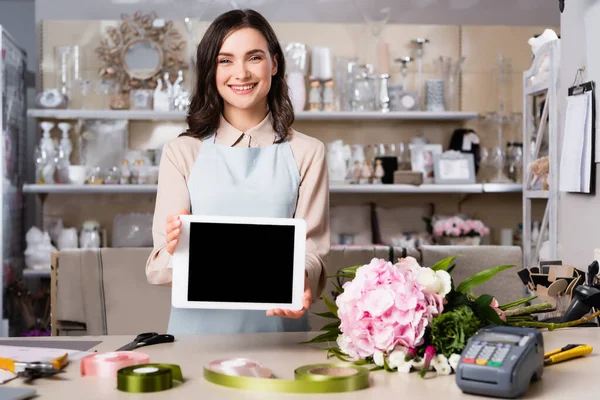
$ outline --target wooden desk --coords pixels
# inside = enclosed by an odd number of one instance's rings
[[[187,382],[167,391],[142,395],[125,393],[112,388],[99,385],[94,377],[80,377],[79,361],[71,362],[61,380],[42,379],[35,381],[34,386],[42,399],[169,399],[236,399],[240,400],[251,399],[261,400],[280,399],[380,399],[442,399],[478,398],[463,394],[455,384],[455,375],[439,376],[429,379],[422,379],[415,373],[407,374],[378,371],[371,374],[372,384],[369,389],[357,392],[323,395],[296,395],[250,392],[222,387],[205,381],[203,377],[203,366],[212,360],[235,356],[255,359],[274,371],[277,376],[286,379],[293,379],[293,369],[301,365],[328,362],[324,351],[297,343],[314,336],[314,332],[310,333],[185,336],[176,337],[175,343],[145,347],[139,350],[148,354],[153,362],[179,364]],[[542,399],[590,398],[596,395],[598,375],[600,368],[600,328],[574,328],[545,333],[545,350],[555,349],[570,343],[588,344],[594,346],[595,352],[583,358],[572,360],[546,368],[542,380],[533,384],[525,398]],[[38,340],[103,340],[94,350],[101,352],[114,350],[132,339],[128,336],[102,336],[96,337],[68,337],[42,338]],[[13,380],[5,386],[24,386],[21,380]]]

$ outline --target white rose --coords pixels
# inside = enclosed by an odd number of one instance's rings
[[[388,363],[391,368],[397,368],[397,372],[408,373],[412,370],[412,360],[405,361],[406,356],[406,352],[399,348],[391,352],[388,358]]]
[[[452,370],[449,363],[447,358],[442,354],[438,354],[432,359],[431,364],[437,373],[437,374],[442,375],[447,375],[451,374]]]
[[[451,290],[451,277],[449,273],[447,271],[443,270],[437,270],[436,274],[440,280],[441,284],[441,290],[437,293],[443,297],[445,297]]]
[[[446,271],[442,270],[434,271],[430,268],[421,268],[418,275],[417,282],[424,287],[427,292],[437,294],[443,297],[450,292],[451,288],[451,279],[450,274]]]
[[[342,334],[338,335],[338,336],[336,341],[339,348],[342,352],[346,354],[351,355],[349,351],[350,346],[351,342],[349,338],[346,336]]]
[[[374,355],[373,353],[373,358],[376,365],[381,367],[384,366],[384,356],[383,352],[379,351],[375,351]]]
[[[449,363],[452,368],[452,369],[456,371],[461,356],[462,355],[454,353],[456,354],[452,354],[449,359]]]
[[[412,365],[415,369],[420,371],[421,370],[424,368],[425,364],[425,360],[424,358],[420,358],[419,360],[420,361],[412,360]],[[430,365],[430,370],[431,368],[431,363]]]

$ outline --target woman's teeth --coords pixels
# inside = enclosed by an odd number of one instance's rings
[[[232,90],[240,92],[250,90],[256,86],[256,84],[249,84],[251,85],[235,86],[231,86]]]

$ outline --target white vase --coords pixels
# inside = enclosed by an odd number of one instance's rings
[[[457,246],[476,246],[480,245],[481,241],[481,236],[475,236],[471,237],[445,237],[444,240],[444,244],[448,245]]]
[[[307,98],[306,97],[306,88],[305,77],[303,73],[299,72],[291,72],[287,74],[286,80],[289,90],[290,98],[295,112],[302,112],[305,108]]]

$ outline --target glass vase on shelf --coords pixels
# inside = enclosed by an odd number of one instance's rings
[[[385,46],[381,39],[382,32],[387,24],[391,15],[393,1],[388,1],[389,4],[385,6],[374,6],[371,1],[363,0],[353,0],[353,4],[363,17],[367,25],[370,35],[366,48],[366,62],[374,66],[374,73],[389,73],[389,65],[382,65],[383,62],[390,62],[389,57],[383,57],[379,56]],[[388,61],[383,61],[384,58]]]
[[[101,109],[110,109],[110,105],[111,101],[110,95],[111,89],[114,83],[112,80],[100,79],[102,80],[96,81],[95,92],[100,98]]]
[[[498,113],[488,113],[484,119],[484,121],[489,129],[491,134],[496,134],[497,138],[496,145],[492,147],[489,156],[489,161],[491,169],[489,176],[488,183],[510,183],[512,182],[508,177],[505,172],[507,165],[507,155],[505,149],[505,143],[504,132],[506,124],[506,118]]]
[[[73,89],[81,78],[79,47],[77,46],[56,46],[54,49],[54,69],[56,76],[56,87],[67,100],[67,104],[71,105],[73,94]]]
[[[398,170],[405,171],[409,171],[412,169],[411,164],[411,160],[409,147],[404,142],[400,142],[396,148],[397,150]]]
[[[459,98],[459,87],[460,77],[465,59],[465,57],[461,57],[457,59],[450,57],[440,56],[435,61],[437,71],[440,79],[444,81],[444,95],[445,111],[457,111],[460,109]]]
[[[477,175],[477,183],[489,183],[491,176],[492,166],[490,160],[489,150],[485,147],[480,147],[479,156],[479,167]]]
[[[356,74],[354,78],[354,84],[351,99],[351,107],[352,111],[375,111],[377,104],[377,91],[375,77],[372,75],[373,69],[371,65],[364,65],[356,68]]]
[[[498,63],[493,72],[495,90],[497,97],[497,102],[496,109],[499,116],[508,118],[511,114],[512,110],[512,78],[514,73],[511,60],[500,53],[498,60]]]

